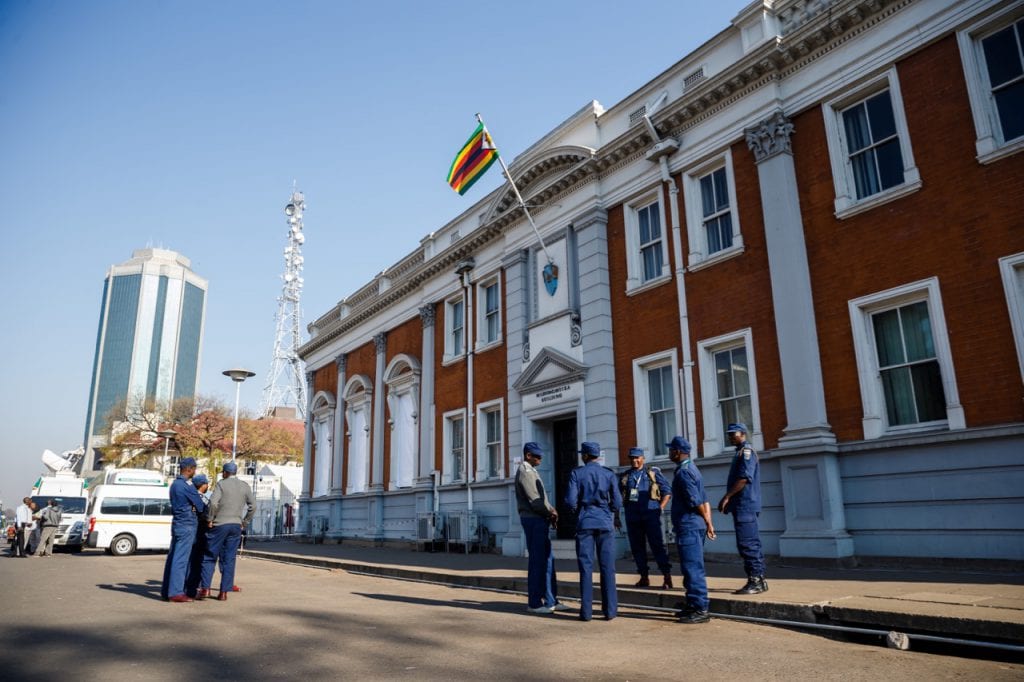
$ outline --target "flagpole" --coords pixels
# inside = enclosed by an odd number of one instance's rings
[[[501,166],[504,174],[511,185],[516,197],[536,235],[539,241],[548,263],[555,263],[547,249],[536,225],[503,159],[499,151],[497,155],[497,159]],[[480,113],[476,113],[476,117],[480,123],[484,126],[485,133],[489,135]]]

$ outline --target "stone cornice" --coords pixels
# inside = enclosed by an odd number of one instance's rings
[[[779,4],[777,11],[782,35],[749,52],[727,69],[699,82],[658,112],[653,123],[661,136],[677,136],[756,90],[789,75],[917,0],[799,0]],[[494,191],[486,202],[480,226],[428,261],[422,246],[369,282],[308,326],[309,331],[317,333],[296,351],[304,358],[408,295],[416,293],[422,283],[441,272],[452,269],[459,260],[472,255],[525,217],[510,188],[505,186]],[[640,160],[653,141],[642,124],[637,124],[598,150],[577,146],[564,146],[532,151],[514,163],[511,170],[527,203],[539,207],[530,212],[535,215],[546,205],[590,182]]]

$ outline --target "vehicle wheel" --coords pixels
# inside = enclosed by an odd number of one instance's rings
[[[111,553],[115,556],[127,556],[133,554],[136,548],[136,539],[132,536],[127,534],[123,534],[115,537],[111,543],[110,548]]]
[[[83,551],[84,547],[84,544],[78,544],[76,545],[72,545],[71,548],[71,552],[75,553],[79,553]]]

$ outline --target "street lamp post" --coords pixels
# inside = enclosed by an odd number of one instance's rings
[[[157,432],[157,435],[163,438],[165,446],[164,450],[163,467],[166,475],[169,441],[177,435],[176,431],[170,429],[166,429]]]
[[[231,378],[236,384],[236,399],[234,415],[234,427],[232,447],[232,461],[236,460],[237,446],[237,436],[239,408],[240,386],[246,379],[255,376],[254,372],[244,369],[236,369],[224,370],[222,374]]]

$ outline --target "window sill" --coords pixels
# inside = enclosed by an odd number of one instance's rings
[[[442,360],[442,366],[447,366],[455,364],[465,359],[465,354],[461,354],[456,356],[451,356],[445,355]]]
[[[631,286],[627,285],[626,295],[631,296],[642,293],[661,286],[671,281],[671,274],[665,274],[650,280],[642,284]]]
[[[921,179],[911,181],[855,202],[843,201],[844,205],[840,208],[840,201],[836,200],[836,209],[835,214],[836,218],[842,220],[873,209],[877,207],[903,197],[917,191],[922,187]]]
[[[976,158],[980,164],[984,165],[995,162],[1012,155],[1024,151],[1024,137],[989,152],[983,154],[979,154]]]
[[[486,343],[487,344],[477,345],[473,352],[477,353],[481,353],[501,346],[503,341],[500,337],[497,340]]]
[[[687,267],[687,271],[691,272],[698,271],[741,255],[745,252],[745,246],[741,245],[731,247],[717,252],[700,260],[695,262],[691,259]]]

